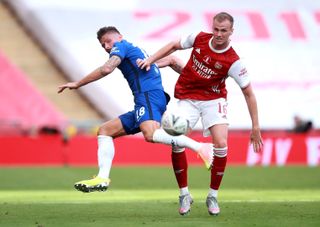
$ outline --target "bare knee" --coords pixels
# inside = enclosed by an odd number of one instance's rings
[[[223,148],[227,147],[227,143],[215,143],[214,146],[216,148]]]
[[[111,120],[107,122],[106,122],[99,127],[98,131],[98,135],[101,135],[110,136],[114,138],[116,138],[127,134],[122,126],[121,122],[119,118],[118,118]]]
[[[144,133],[144,138],[146,142],[150,142],[153,143],[154,142],[153,139],[153,133],[146,133],[145,135]]]
[[[144,122],[140,125],[140,128],[143,134],[144,138],[146,142],[154,142],[153,139],[153,135],[154,133],[160,126],[158,122],[149,120]]]
[[[227,147],[227,140],[223,139],[221,139],[217,141],[214,141],[214,147],[217,148],[223,148]]]
[[[227,152],[228,150],[227,146],[227,142],[223,140],[222,140],[215,143],[214,148],[214,154],[216,157],[220,157],[222,158],[227,156]]]
[[[155,131],[155,129],[149,129],[147,130],[142,130],[143,135],[146,142],[150,142],[152,143],[154,142],[153,137],[153,135]]]
[[[100,135],[106,135],[107,136],[108,135],[107,131],[108,131],[106,127],[103,125],[101,125],[98,130],[97,134]]]

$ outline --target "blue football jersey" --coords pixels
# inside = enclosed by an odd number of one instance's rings
[[[150,70],[146,71],[145,69],[141,69],[137,66],[136,61],[138,58],[143,59],[148,57],[144,50],[140,49],[139,47],[135,46],[131,43],[127,42],[125,39],[120,42],[116,42],[113,47],[110,53],[110,57],[115,55],[121,58],[121,63],[118,67],[121,71],[128,83],[134,95],[148,91],[155,90],[163,90],[160,71],[158,67],[154,64],[152,64]]]

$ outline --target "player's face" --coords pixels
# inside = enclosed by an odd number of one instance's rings
[[[214,48],[218,49],[222,49],[226,48],[229,44],[230,40],[229,38],[232,34],[233,32],[233,28],[230,21],[229,20],[225,20],[221,22],[214,20],[213,23],[213,37],[212,44]]]
[[[101,46],[102,46],[109,54],[115,42],[117,42],[121,41],[122,37],[123,36],[117,33],[113,33],[109,32],[109,33],[104,34],[99,41],[100,41]]]

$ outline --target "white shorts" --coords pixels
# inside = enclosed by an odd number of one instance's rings
[[[178,100],[176,108],[174,108],[174,113],[176,113],[180,116],[182,116],[189,120],[190,128],[193,129],[200,118],[201,118],[203,130],[203,135],[206,137],[210,135],[209,128],[214,125],[221,124],[229,124],[227,117],[227,106],[228,104],[225,98],[218,98],[220,99],[206,101],[192,100],[188,99]]]

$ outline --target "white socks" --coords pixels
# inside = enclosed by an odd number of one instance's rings
[[[99,135],[98,138],[98,158],[99,172],[97,176],[101,178],[109,178],[109,176],[115,151],[114,147],[113,138],[109,136]]]
[[[179,189],[180,191],[180,196],[181,196],[185,195],[190,194],[188,188],[189,187],[184,187]]]
[[[212,196],[216,198],[218,197],[218,190],[213,190],[215,189],[210,188],[208,194],[208,196]]]
[[[153,141],[159,143],[176,146],[182,147],[186,147],[191,149],[196,152],[198,152],[201,147],[201,143],[198,142],[188,137],[183,135],[177,136],[172,136],[167,133],[162,129],[156,129],[153,135]]]
[[[113,138],[109,136],[99,135],[98,138],[98,153],[97,151],[98,160],[99,172],[97,176],[101,178],[109,178],[109,176],[115,152],[114,144],[113,142]],[[183,135],[179,136],[172,136],[168,134],[162,129],[156,129],[153,135],[153,140],[154,142],[177,146],[182,147],[186,147],[198,152],[201,147],[201,143],[198,142],[190,138]]]

